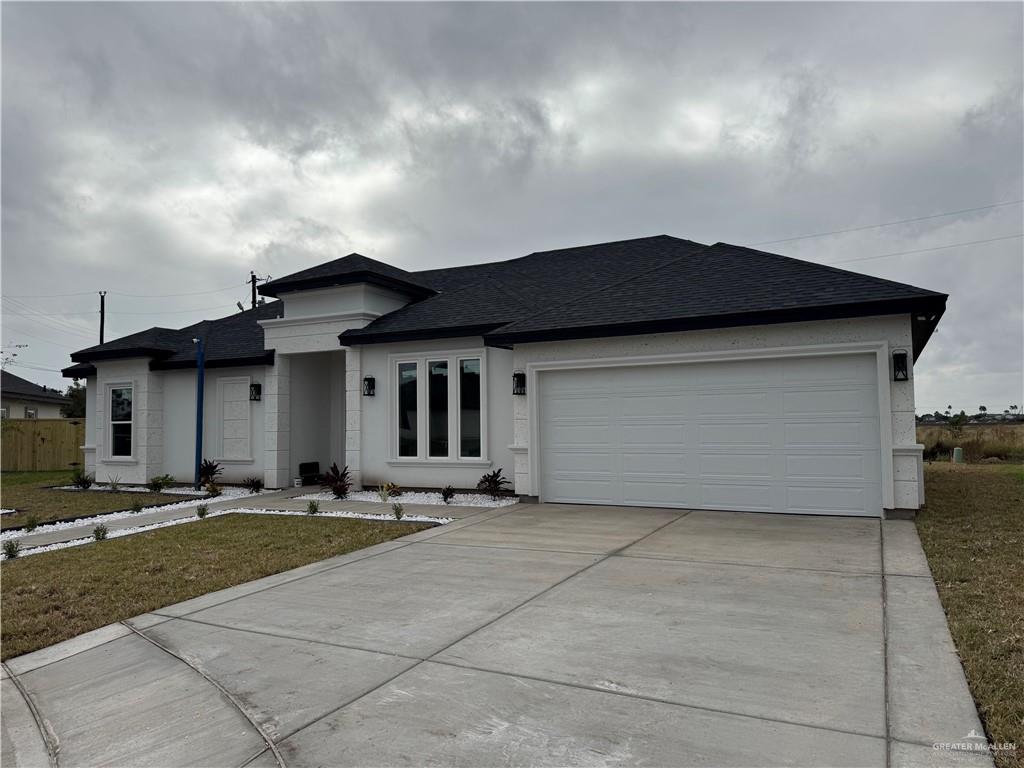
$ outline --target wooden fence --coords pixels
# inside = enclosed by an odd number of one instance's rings
[[[84,455],[80,447],[84,444],[85,430],[85,419],[19,419],[2,421],[2,456],[0,460],[0,468],[4,471],[37,471],[71,469],[73,465],[82,465]]]

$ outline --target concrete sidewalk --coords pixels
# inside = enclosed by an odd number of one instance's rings
[[[239,766],[550,765],[650,764],[664,766],[992,766],[987,755],[942,752],[931,745],[958,741],[981,728],[912,522],[551,505],[519,505],[490,510],[374,547],[204,596],[9,661],[3,699],[3,761],[9,766],[43,765],[49,754],[65,765]]]

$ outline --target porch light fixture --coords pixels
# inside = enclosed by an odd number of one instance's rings
[[[899,349],[893,351],[892,355],[893,361],[893,381],[907,381],[909,377],[908,368],[908,354],[906,350]]]
[[[262,393],[262,387],[261,383],[251,383],[249,389],[249,401],[260,401]]]
[[[372,376],[368,376],[363,379],[362,395],[370,397],[375,396],[375,378]]]
[[[522,371],[513,371],[513,384],[512,391],[513,395],[526,395],[526,374]]]

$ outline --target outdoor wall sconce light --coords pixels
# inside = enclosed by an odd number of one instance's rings
[[[251,383],[249,389],[249,401],[260,401],[262,393],[262,387],[261,383]]]
[[[363,380],[362,394],[365,396],[371,397],[375,395],[375,378],[371,376],[366,376]]]
[[[513,371],[513,386],[512,391],[513,395],[526,395],[526,374],[522,371]]]
[[[908,354],[906,350],[894,350],[892,354],[893,362],[893,381],[907,381],[909,377],[908,368]]]

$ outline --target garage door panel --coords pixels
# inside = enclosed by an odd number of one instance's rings
[[[782,405],[784,415],[819,417],[827,416],[846,417],[860,417],[873,413],[876,407],[876,396],[874,392],[861,389],[817,389],[803,388],[782,393]]]
[[[815,480],[858,481],[864,479],[870,482],[877,482],[881,479],[878,453],[854,453],[819,454],[790,454],[785,456],[785,471],[787,480],[810,479]]]
[[[773,475],[773,465],[775,458],[771,453],[716,453],[712,454],[702,453],[699,457],[699,475],[703,477],[712,477],[725,479],[738,477],[770,479]]]
[[[878,433],[877,426],[863,421],[819,421],[809,420],[801,422],[786,421],[784,425],[784,446],[788,448],[824,447],[845,448],[870,448],[878,445]]]
[[[770,448],[772,444],[772,429],[770,423],[721,423],[717,424],[699,424],[699,447],[761,447]]]
[[[758,511],[773,511],[773,486],[767,483],[756,484],[750,483],[733,483],[704,481],[700,486],[700,506],[709,509]]]
[[[698,393],[693,397],[694,405],[693,415],[698,418],[715,417],[723,417],[731,419],[753,418],[763,418],[772,412],[772,393],[765,391],[756,392],[732,392]]]
[[[798,512],[821,514],[861,514],[868,504],[868,488],[863,486],[847,487],[832,485],[808,486],[800,485],[787,487],[787,507]]]
[[[801,513],[879,515],[881,511],[881,461],[875,364],[873,355],[844,356],[663,365],[543,372],[539,380],[541,495],[544,500],[574,502]]]

